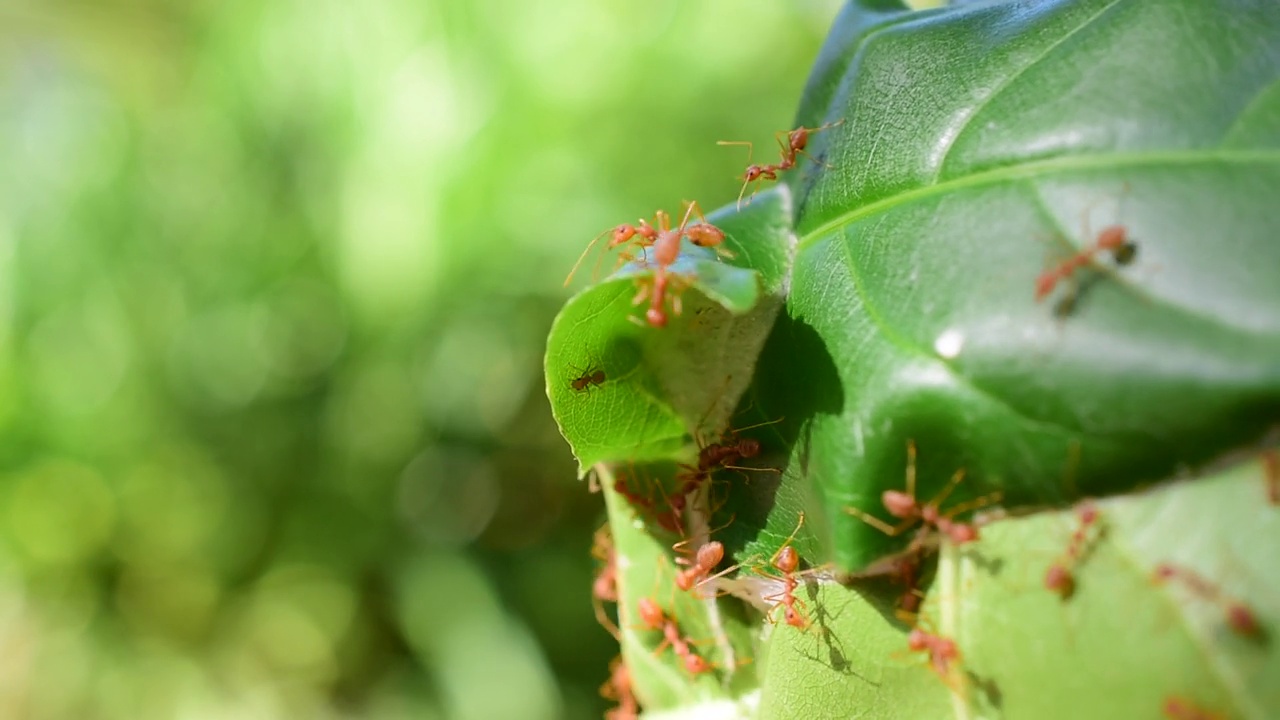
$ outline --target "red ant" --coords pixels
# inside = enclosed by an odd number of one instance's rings
[[[945,681],[949,681],[951,668],[950,663],[961,659],[961,655],[954,640],[930,633],[917,627],[912,629],[908,636],[908,649],[912,652],[928,652],[931,667]]]
[[[652,498],[641,495],[634,489],[630,487],[625,475],[619,472],[614,481],[614,490],[621,495],[633,506],[645,512],[665,531],[677,534],[681,533],[681,523],[679,511],[675,508],[668,505],[662,508],[657,507]]]
[[[1176,696],[1168,696],[1162,705],[1162,711],[1169,720],[1222,720],[1223,716],[1200,708],[1190,701]]]
[[[693,652],[690,648],[691,643],[682,636],[673,617],[668,616],[652,597],[643,597],[638,601],[637,610],[644,629],[663,632],[664,639],[654,650],[655,656],[668,646],[672,647],[673,651],[680,659],[686,670],[693,676],[710,671],[713,665]]]
[[[1280,505],[1280,450],[1270,449],[1262,452],[1263,471],[1267,489],[1267,497],[1270,504],[1275,505]]]
[[[1094,243],[1050,269],[1043,272],[1037,277],[1035,285],[1036,289],[1035,299],[1038,303],[1051,294],[1058,283],[1067,279],[1079,269],[1092,263],[1096,255],[1103,252],[1111,252],[1117,263],[1123,265],[1131,261],[1136,251],[1136,246],[1129,240],[1127,228],[1120,225],[1113,225],[1105,228],[1099,233]]]
[[[563,286],[567,287],[583,261],[597,241],[605,235],[612,233],[612,237],[605,252],[634,240],[642,251],[655,243],[659,235],[658,228],[670,223],[666,211],[658,210],[655,214],[655,223],[652,225],[643,219],[639,220],[637,225],[621,224],[610,230],[606,230],[592,240],[577,261],[566,278]],[[632,256],[623,253],[624,260]]]
[[[603,565],[593,581],[592,592],[592,603],[598,623],[619,641],[621,632],[609,617],[604,608],[603,602],[618,603],[616,554],[609,527],[607,524],[597,530],[594,535],[591,553],[594,558],[601,561]]]
[[[779,471],[775,468],[744,468],[730,464],[745,459],[755,458],[760,452],[761,448],[760,442],[753,438],[740,438],[740,432],[782,422],[784,418],[777,419],[726,431],[719,441],[707,443],[700,448],[697,470],[704,473],[715,469],[763,470]]]
[[[920,505],[915,496],[916,466],[916,449],[914,441],[908,441],[907,491],[885,490],[882,494],[882,502],[888,513],[902,521],[896,525],[891,525],[857,508],[845,506],[844,511],[859,518],[891,537],[895,537],[921,522],[925,527],[932,526],[957,544],[962,544],[979,539],[978,524],[961,522],[951,519],[955,515],[975,509],[997,501],[1001,497],[998,492],[954,506],[945,513],[940,511],[940,505],[963,479],[965,474],[964,468],[957,470],[943,490],[924,505]]]
[[[777,605],[785,606],[784,619],[787,624],[802,630],[806,629],[808,622],[796,606],[804,607],[804,602],[795,597],[794,592],[798,586],[801,573],[797,572],[800,562],[799,554],[791,544],[803,525],[805,517],[800,511],[796,527],[770,559],[769,565],[782,574],[783,587],[780,592],[762,597],[763,601],[778,600]],[[774,622],[772,609],[766,617],[772,622]]]
[[[741,460],[753,458],[759,454],[761,446],[758,440],[751,438],[740,438],[737,434],[743,431],[770,424],[781,422],[783,418],[727,431],[720,441],[700,445],[697,466],[682,464],[675,478],[681,483],[672,499],[673,503],[682,502],[684,497],[696,490],[711,477],[712,472],[720,469],[749,470],[775,472],[782,472],[776,468],[760,468],[740,466],[732,464]]]
[[[600,369],[591,370],[590,368],[582,372],[578,377],[573,379],[570,384],[572,389],[576,392],[580,393],[589,392],[592,387],[599,387],[605,382],[606,378],[605,373]]]
[[[779,172],[795,168],[798,154],[809,155],[805,151],[810,135],[843,123],[842,119],[816,128],[798,127],[790,131],[781,131],[775,134],[775,139],[779,145],[781,158],[779,163],[770,165],[751,164],[751,155],[753,151],[753,144],[748,141],[718,141],[718,145],[745,145],[749,147],[748,166],[743,176],[744,182],[737,201],[737,208],[741,209],[743,193],[750,184],[758,180],[764,179],[777,181]],[[781,138],[784,134],[788,137],[785,144]]]
[[[1090,503],[1086,503],[1078,509],[1079,526],[1073,533],[1064,555],[1047,570],[1044,580],[1044,586],[1049,590],[1058,594],[1065,600],[1071,597],[1075,589],[1075,580],[1072,570],[1082,557],[1088,538],[1089,528],[1098,521],[1099,511]]]
[[[724,546],[720,541],[709,540],[698,547],[696,551],[691,553],[686,549],[689,545],[689,540],[682,540],[671,547],[677,554],[675,563],[685,568],[677,571],[674,580],[675,586],[681,590],[688,592],[710,580],[709,575],[724,559]],[[732,518],[722,526],[707,531],[705,535],[709,536],[723,529],[732,523]]]
[[[928,538],[927,528],[921,528],[906,550],[893,561],[889,568],[889,574],[892,581],[903,586],[905,590],[898,600],[895,615],[904,622],[914,625],[924,596],[919,590],[920,570],[928,549],[926,545]]]
[[[1242,602],[1224,595],[1216,585],[1189,569],[1175,566],[1169,563],[1161,563],[1155,567],[1155,579],[1161,583],[1176,578],[1194,594],[1223,608],[1228,626],[1239,635],[1254,638],[1262,638],[1263,630],[1254,612]]]
[[[724,546],[718,541],[709,541],[699,547],[691,560],[679,557],[676,560],[677,564],[686,565],[685,569],[678,571],[675,577],[674,584],[682,591],[690,591],[715,569],[724,558]]]
[[[651,301],[645,316],[649,325],[660,328],[665,326],[668,320],[665,308],[668,298],[668,284],[672,275],[669,269],[678,259],[682,238],[687,236],[696,246],[716,248],[718,253],[727,253],[719,247],[725,239],[724,232],[707,221],[696,201],[687,201],[685,213],[678,227],[672,228],[666,214],[662,215],[656,239],[652,242],[655,270],[651,285],[640,280],[640,289],[632,301],[632,305],[641,303],[647,296]],[[678,316],[681,312],[679,295],[683,288],[675,289],[670,298],[673,312]],[[688,221],[696,213],[701,223],[690,226]]]
[[[599,689],[599,693],[603,698],[617,702],[618,707],[607,710],[605,716],[605,720],[638,720],[640,707],[634,695],[629,670],[622,657],[618,655],[609,665],[610,677]]]

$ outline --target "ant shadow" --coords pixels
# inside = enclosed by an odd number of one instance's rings
[[[807,634],[816,630],[818,642],[814,652],[799,652],[801,657],[829,668],[842,675],[855,678],[874,687],[879,687],[880,683],[871,678],[856,671],[839,633],[833,629],[832,624],[839,619],[839,613],[834,613],[824,604],[819,602],[819,585],[815,582],[802,581],[801,586],[804,590],[809,626],[803,631]],[[786,632],[785,626],[780,624],[774,632]],[[824,656],[821,650],[826,650]]]
[[[964,673],[967,678],[969,687],[976,691],[980,704],[997,712],[1003,711],[1003,694],[998,684],[994,678],[980,675],[969,669],[965,669]]]
[[[966,547],[961,550],[966,560],[971,561],[979,572],[994,578],[998,578],[1005,568],[1007,560],[1002,557],[994,557],[986,553],[979,547]]]

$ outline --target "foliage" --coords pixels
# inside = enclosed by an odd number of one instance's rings
[[[1154,716],[1172,695],[1231,716],[1261,718],[1280,710],[1280,699],[1263,681],[1278,663],[1271,642],[1227,633],[1216,603],[1157,584],[1152,573],[1160,562],[1181,562],[1254,609],[1271,628],[1280,618],[1280,595],[1270,588],[1278,510],[1265,504],[1263,465],[1219,463],[1273,434],[1280,416],[1280,255],[1272,197],[1280,186],[1280,8],[1249,3],[1066,1],[1034,4],[976,3],[922,13],[869,0],[851,3],[838,19],[808,81],[794,124],[815,127],[806,162],[743,209],[725,208],[709,217],[728,235],[729,265],[759,272],[762,294],[752,310],[726,301],[709,275],[684,294],[687,311],[664,330],[639,327],[628,319],[630,284],[652,282],[653,269],[640,262],[570,300],[551,331],[545,368],[553,410],[583,467],[598,463],[617,540],[623,624],[640,598],[665,591],[660,549],[674,540],[646,504],[675,493],[701,448],[749,424],[766,451],[753,464],[783,471],[732,471],[690,496],[683,533],[695,547],[715,536],[742,567],[738,580],[717,585],[747,599],[671,603],[694,637],[717,637],[737,649],[745,631],[717,620],[740,617],[774,590],[750,589],[804,513],[795,548],[816,570],[804,585],[811,632],[757,621],[751,666],[722,661],[719,684],[649,667],[654,635],[628,630],[623,643],[643,700],[655,709],[733,700],[765,717],[1107,716]],[[941,545],[921,625],[956,641],[963,655],[943,681],[903,661],[908,627],[893,617],[898,589],[879,578],[915,533],[889,538],[848,508],[880,515],[881,492],[902,487],[909,441],[918,449],[919,498],[931,498],[959,468],[966,472],[947,505],[999,495],[1001,507],[976,543]],[[1079,593],[1064,603],[1043,587],[1044,571],[1065,553],[1079,511],[1064,509],[1084,497],[1108,497],[1079,569]],[[609,379],[587,394],[568,391],[573,367],[600,366]],[[1073,256],[1086,260],[1038,299],[1038,275]],[[1124,227],[1129,243],[1111,250],[1092,250],[1105,226]],[[628,481],[627,494],[609,491],[614,475]]]
[[[566,293],[559,283],[584,241],[621,218],[673,199],[674,187],[708,187],[732,176],[740,157],[714,144],[784,123],[835,6],[828,0],[801,6],[569,0],[550,13],[537,4],[450,0],[228,0],[224,2],[16,0],[0,8],[0,528],[0,718],[297,718],[598,719],[606,704],[596,693],[616,648],[591,619],[589,541],[603,511],[582,492],[547,408],[540,378],[543,337]],[[728,183],[706,202],[719,205],[737,192]],[[694,148],[672,144],[670,137],[701,138]],[[747,41],[768,36],[767,54]]]

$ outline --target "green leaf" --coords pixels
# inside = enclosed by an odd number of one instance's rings
[[[853,707],[864,717],[1063,717],[1067,707],[1071,717],[1157,717],[1165,699],[1174,695],[1227,717],[1266,718],[1280,707],[1280,658],[1272,644],[1280,621],[1280,589],[1273,549],[1280,544],[1280,509],[1263,503],[1265,475],[1258,462],[1249,462],[1202,480],[1168,483],[1151,492],[1095,502],[1100,517],[1074,570],[1076,589],[1067,601],[1043,587],[1045,571],[1062,557],[1079,522],[1075,511],[1043,512],[991,524],[977,544],[944,547],[922,616],[922,627],[956,642],[962,654],[953,691],[927,668],[925,659],[907,654],[907,627],[897,620],[874,585],[861,580],[855,590],[828,583],[808,589],[820,633],[780,628],[770,638],[760,717],[766,719],[848,717]],[[1256,613],[1265,633],[1259,637],[1242,636],[1228,628],[1223,609],[1176,582],[1157,583],[1153,572],[1160,562],[1191,570],[1219,588],[1223,596],[1244,602]]]
[[[1280,257],[1273,199],[1280,188],[1280,125],[1270,122],[1280,97],[1280,5],[1182,0],[1157,4],[1107,1],[982,4],[935,12],[842,16],[810,81],[799,117],[815,124],[844,121],[813,136],[807,173],[792,176],[800,237],[786,309],[765,349],[755,387],[765,415],[787,417],[777,436],[790,449],[786,484],[825,525],[819,557],[855,571],[895,545],[843,507],[881,514],[880,491],[902,487],[908,439],[919,445],[922,497],[929,497],[960,467],[968,472],[955,500],[1001,491],[1006,507],[1061,503],[1085,495],[1123,492],[1184,467],[1196,467],[1262,435],[1280,416]],[[1138,250],[1127,266],[1101,255],[1042,303],[1034,299],[1036,279],[1051,263],[1091,245],[1099,229],[1123,225]],[[1071,296],[1069,313],[1054,307]]]
[[[552,331],[546,368],[553,411],[581,463],[608,462],[651,490],[640,505],[671,496],[699,448],[748,436],[762,447],[696,493],[683,517],[692,548],[715,536],[736,564],[718,586],[744,600],[739,610],[758,622],[759,717],[961,717],[1154,717],[1171,694],[1234,717],[1263,717],[1280,711],[1280,701],[1261,679],[1277,672],[1271,643],[1224,636],[1205,603],[1151,577],[1163,556],[1256,603],[1269,628],[1280,616],[1280,597],[1268,583],[1280,569],[1260,548],[1275,547],[1276,509],[1263,505],[1257,467],[1230,470],[1217,479],[1186,479],[1271,441],[1280,421],[1280,249],[1275,199],[1280,189],[1280,3],[1102,0],[973,3],[912,13],[896,2],[864,0],[842,11],[809,77],[796,122],[814,130],[796,169],[739,213],[726,208],[712,217],[735,237],[736,266],[758,270],[764,291],[748,312],[716,274],[725,267],[689,253],[681,262],[713,286],[686,296],[716,319],[703,326],[696,310],[659,333],[626,321],[631,290],[618,284],[651,271],[635,266],[570,301]],[[909,628],[894,616],[899,589],[881,577],[916,529],[883,533],[864,514],[892,525],[882,494],[909,485],[921,503],[937,497],[943,512],[984,502],[997,507],[980,543],[960,550],[946,544],[926,583],[925,626],[957,641],[964,655],[945,684],[905,648]],[[1075,519],[1065,508],[1083,497],[1101,497],[1106,530],[1080,568],[1078,594],[1065,603],[1043,587],[1044,571],[1066,548]],[[812,569],[803,589],[809,632],[764,621],[780,582],[771,562],[787,541]],[[695,690],[703,684],[654,675],[637,683],[659,709],[723,701]],[[583,398],[566,389],[586,356],[603,357],[618,385]],[[671,539],[650,520],[635,528],[653,540],[643,568],[662,585]],[[638,504],[611,495],[610,519],[619,533]],[[1097,247],[1102,229],[1126,242],[1119,249]],[[695,611],[694,626],[720,632]],[[1179,477],[1151,494],[1146,485]]]
[[[725,231],[727,258],[718,261],[712,251],[686,243],[671,271],[692,279],[691,290],[682,294],[683,311],[661,330],[645,326],[631,303],[636,290],[630,281],[651,278],[653,270],[640,264],[629,265],[604,282],[585,289],[569,301],[556,318],[549,337],[545,363],[548,396],[556,420],[577,457],[582,471],[598,462],[632,462],[673,457],[686,447],[689,428],[720,426],[750,379],[759,350],[779,309],[794,238],[788,223],[789,195],[782,189],[759,195],[742,213],[723,211],[707,219]],[[597,369],[605,374],[602,384],[574,390],[574,379]]]
[[[753,626],[733,604],[723,604],[710,594],[705,600],[676,590],[672,583],[673,561],[644,514],[629,505],[627,499],[613,491],[616,476],[605,465],[597,468],[609,512],[617,572],[619,626],[622,633],[622,650],[640,701],[650,710],[696,706],[713,716],[712,708],[734,707],[751,701],[750,695],[758,690],[751,638]],[[663,639],[662,633],[646,629],[635,611],[641,598],[653,599],[676,620],[682,635],[695,643],[693,651],[717,666],[719,671],[695,676],[686,671],[670,647],[655,653]]]

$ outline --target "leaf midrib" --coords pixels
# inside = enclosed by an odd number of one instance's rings
[[[1177,151],[1122,153],[1099,153],[1066,156],[1005,166],[954,178],[946,181],[901,192],[849,210],[805,233],[798,241],[798,251],[802,251],[837,231],[862,219],[908,204],[954,192],[1010,181],[1026,179],[1053,172],[1215,163],[1254,164],[1280,164],[1280,150],[1235,150],[1214,148]]]

